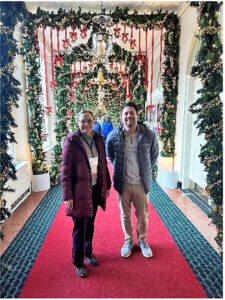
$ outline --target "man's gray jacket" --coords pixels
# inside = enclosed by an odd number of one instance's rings
[[[138,160],[140,169],[140,173],[146,193],[148,193],[150,189],[151,185],[152,169],[158,157],[159,152],[159,148],[157,139],[153,131],[147,128],[145,125],[138,123],[140,130],[138,140]],[[124,134],[123,127],[122,123],[119,127],[112,131],[108,136],[106,142],[106,154],[114,168],[113,180],[114,184],[114,187],[121,195],[123,191],[125,165],[124,144]]]

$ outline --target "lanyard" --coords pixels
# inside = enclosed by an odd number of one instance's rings
[[[82,133],[81,132],[81,137],[88,146],[91,152],[93,158],[94,158],[94,154],[92,149],[93,143],[93,138],[92,136],[91,143],[90,145],[88,141]]]

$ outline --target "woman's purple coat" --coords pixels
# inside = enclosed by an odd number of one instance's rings
[[[79,128],[77,131],[68,135],[63,146],[61,169],[61,179],[63,195],[63,201],[73,199],[73,210],[71,216],[78,217],[88,217],[93,215],[92,186],[92,182],[91,169],[85,148],[81,140]],[[101,188],[99,199],[99,204],[104,211],[106,207],[106,192],[111,188],[111,181],[108,169],[103,138],[101,135],[95,132],[93,137],[94,137],[95,144],[98,151],[98,184]]]

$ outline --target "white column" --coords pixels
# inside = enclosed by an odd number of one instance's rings
[[[195,78],[194,78],[189,75],[187,75],[185,81],[186,81],[185,88],[186,86],[185,95],[185,106],[184,111],[183,128],[182,149],[182,153],[181,172],[181,176],[182,188],[189,188],[189,183],[190,165],[191,147],[192,125],[192,114],[189,110],[191,103],[193,103],[194,99],[194,82]]]
[[[16,55],[14,63],[15,67],[14,76],[21,84],[19,87],[21,90],[21,94],[19,97],[18,103],[19,107],[13,109],[13,115],[18,126],[14,129],[15,137],[17,142],[14,146],[14,153],[16,161],[28,161],[30,172],[32,167],[31,163],[32,159],[31,153],[31,149],[30,145],[28,141],[28,110],[26,101],[25,88],[26,90],[25,67],[23,57],[22,55]],[[21,23],[18,23],[15,29],[14,37],[18,42],[18,48],[22,47],[22,42]]]

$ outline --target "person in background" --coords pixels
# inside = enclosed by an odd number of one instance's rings
[[[94,118],[92,112],[87,110],[83,110],[77,114],[79,129],[75,132],[69,134],[64,142],[62,154],[61,173],[61,182],[66,215],[71,216],[74,224],[72,236],[72,259],[76,269],[76,273],[79,277],[83,278],[87,276],[87,271],[84,265],[84,258],[92,266],[98,266],[98,261],[93,252],[92,243],[94,231],[94,221],[99,204],[104,211],[106,208],[106,198],[108,197],[111,184],[110,176],[108,170],[104,144],[102,135],[93,131],[94,123]]]
[[[100,119],[99,122],[100,126],[101,124],[101,126],[103,130],[103,126],[105,122],[106,117],[105,114],[102,114]]]
[[[134,245],[133,239],[132,214],[132,203],[135,208],[135,214],[137,218],[137,233],[138,245],[145,257],[152,257],[153,253],[146,240],[148,224],[148,214],[149,192],[151,184],[152,169],[158,157],[159,149],[157,139],[154,133],[143,124],[138,123],[139,116],[137,107],[134,102],[128,102],[123,108],[121,112],[121,119],[122,123],[108,135],[106,142],[106,153],[114,169],[113,179],[115,188],[118,193],[119,205],[121,213],[121,221],[123,230],[125,237],[125,242],[121,250],[121,256],[125,258],[129,256]]]
[[[93,130],[99,133],[100,134],[102,134],[102,128],[100,124],[97,120],[95,116],[94,118],[94,126]]]
[[[103,124],[103,135],[105,139],[106,139],[109,133],[113,130],[113,126],[111,120],[110,116],[109,118],[108,116],[106,123]]]

